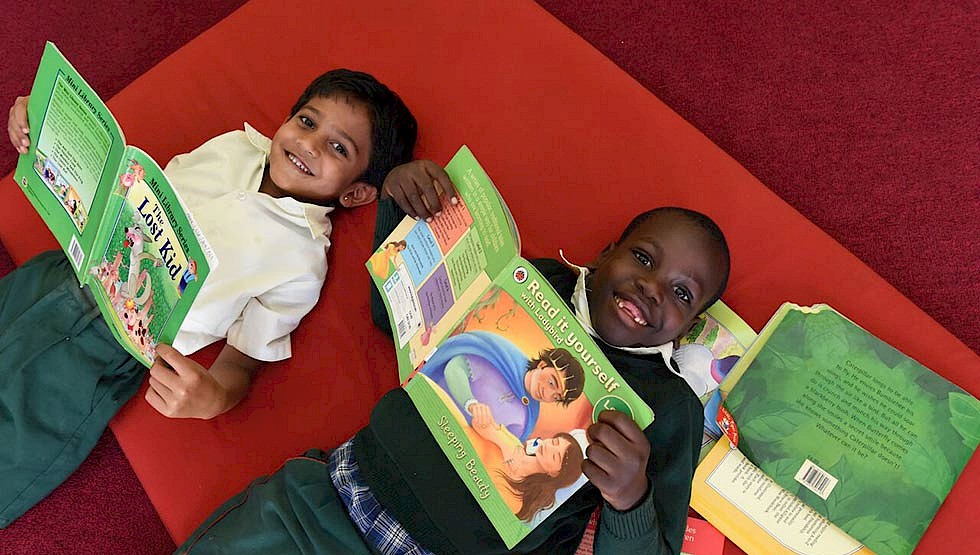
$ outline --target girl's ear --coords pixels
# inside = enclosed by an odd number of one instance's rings
[[[353,208],[369,204],[375,201],[378,195],[378,189],[372,185],[362,181],[358,181],[348,187],[339,198],[339,204],[346,208]]]

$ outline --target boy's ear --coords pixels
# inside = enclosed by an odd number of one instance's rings
[[[617,244],[614,242],[610,242],[596,257],[587,267],[594,271],[597,267],[601,265],[610,254]]]
[[[359,181],[350,185],[339,198],[339,204],[345,208],[353,208],[369,204],[375,201],[378,195],[378,189],[367,182]]]

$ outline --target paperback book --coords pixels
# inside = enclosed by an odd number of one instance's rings
[[[772,482],[796,497],[825,519],[878,555],[907,555],[913,550],[980,441],[980,400],[897,350],[826,305],[808,307],[785,303],[774,315],[732,373],[738,377],[718,414],[719,424],[734,447]],[[733,452],[722,457],[724,464],[741,464]]]
[[[464,145],[445,168],[457,187],[460,203],[445,207],[443,215],[430,223],[405,218],[366,264],[388,308],[399,362],[400,380],[440,446],[508,547],[513,547],[586,481],[580,470],[587,442],[585,430],[604,409],[618,410],[630,415],[642,429],[655,419],[651,409],[633,392],[544,277],[520,254],[520,241],[509,210],[486,173]],[[534,473],[549,493],[544,502],[522,490],[519,481]]]
[[[30,150],[20,156],[13,176],[69,258],[81,286],[89,286],[104,318],[120,344],[145,366],[153,364],[157,342],[171,343],[203,282],[217,262],[208,244],[158,164],[142,150],[126,145],[122,130],[104,103],[51,42],[45,47],[28,103]]]

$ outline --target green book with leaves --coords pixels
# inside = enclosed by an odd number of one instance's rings
[[[786,303],[779,308],[732,373],[737,380],[718,415],[719,424],[735,447],[772,479],[878,555],[907,555],[912,551],[980,442],[980,401],[952,383],[876,337],[825,304],[806,307]]]

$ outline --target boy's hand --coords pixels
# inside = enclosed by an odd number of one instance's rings
[[[416,160],[399,166],[390,171],[384,182],[381,192],[382,198],[391,197],[410,216],[416,219],[424,218],[427,222],[441,214],[443,207],[439,194],[444,194],[452,204],[458,203],[456,188],[442,167],[429,160]]]
[[[600,491],[604,499],[616,510],[625,511],[633,508],[645,497],[649,485],[646,473],[647,462],[650,454],[650,444],[642,431],[631,418],[622,412],[607,410],[600,413],[598,421],[588,428],[587,433],[590,443],[587,449],[587,459],[583,464],[583,471],[586,476]]]
[[[20,154],[26,153],[30,144],[28,135],[29,131],[27,112],[27,107],[28,97],[22,96],[17,98],[9,110],[8,125],[8,133],[11,143]]]
[[[172,418],[194,418],[209,419],[222,413],[227,407],[226,391],[222,386],[205,368],[168,345],[162,343],[157,345],[157,358],[150,370],[149,387],[145,396],[148,403],[156,410],[165,416]]]

